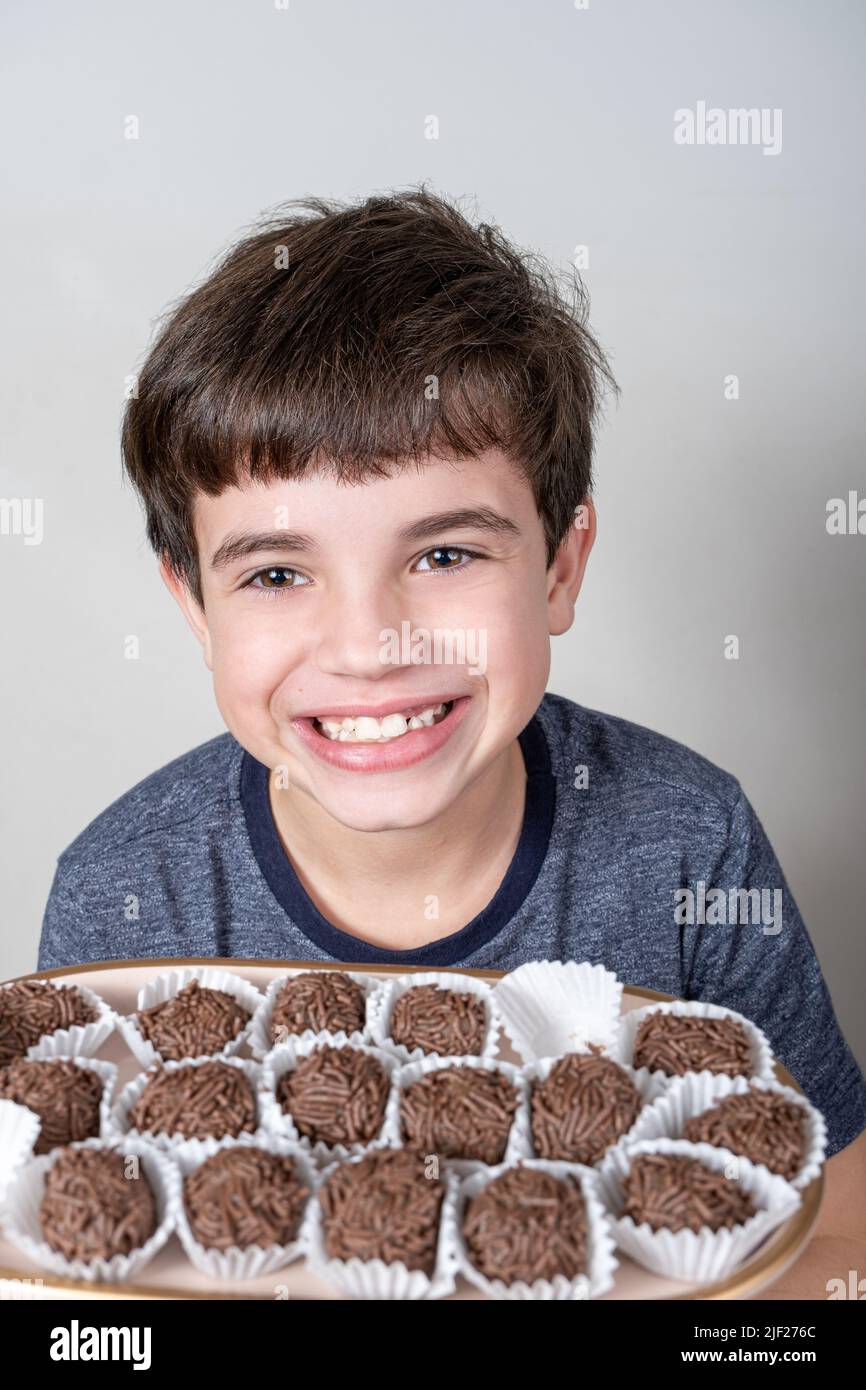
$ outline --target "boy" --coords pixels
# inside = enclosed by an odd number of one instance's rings
[[[866,1126],[866,1082],[841,1033],[807,932],[761,824],[736,779],[674,740],[546,692],[550,637],[568,630],[596,530],[590,466],[602,385],[616,385],[586,322],[581,288],[575,313],[547,270],[424,189],[345,206],[312,199],[254,230],[173,313],[150,353],[124,417],[124,466],[145,504],[148,535],[167,585],[201,644],[228,733],[203,744],[144,780],[102,813],[61,855],[45,916],[38,966],[143,956],[267,957],[513,969],[528,958],[601,961],[628,983],[732,1007],[755,1021],[828,1122],[831,1154],[849,1146]]]

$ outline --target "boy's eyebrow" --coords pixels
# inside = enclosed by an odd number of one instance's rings
[[[491,508],[482,506],[478,508],[456,509],[435,513],[420,519],[400,529],[397,534],[400,540],[415,541],[450,529],[471,528],[505,535],[520,536],[520,529],[514,521]],[[304,533],[285,530],[276,530],[259,533],[230,533],[215,550],[211,560],[211,570],[218,571],[226,568],[237,560],[262,550],[277,550],[308,551],[315,549],[316,544],[313,538]]]

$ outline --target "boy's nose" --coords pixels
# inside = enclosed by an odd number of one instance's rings
[[[317,658],[320,669],[333,674],[348,674],[367,679],[376,679],[393,666],[394,643],[387,640],[389,632],[400,634],[402,622],[409,618],[398,595],[380,584],[362,583],[349,589],[333,590],[325,611],[319,613],[320,623],[317,632]]]

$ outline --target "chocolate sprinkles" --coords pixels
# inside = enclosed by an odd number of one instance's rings
[[[99,1012],[75,986],[54,986],[43,981],[23,980],[0,989],[0,1066],[4,1066],[16,1057],[25,1056],[29,1047],[37,1043],[42,1036],[77,1025],[85,1025],[98,1020]]]
[[[39,1220],[46,1243],[68,1260],[80,1259],[89,1262],[98,1258],[108,1259],[118,1254],[127,1255],[139,1248],[154,1234],[158,1227],[156,1201],[142,1163],[137,1178],[126,1177],[126,1157],[118,1151],[99,1149],[66,1149],[61,1152],[46,1174],[44,1192],[39,1211]]]
[[[588,1219],[584,1198],[578,1182],[570,1174],[562,1177],[520,1164],[491,1180],[466,1203],[462,1231],[470,1261],[484,1276],[510,1284],[520,1281],[530,1284],[539,1279],[551,1280],[559,1274],[570,1280],[588,1272]]]
[[[647,1221],[654,1230],[668,1229],[674,1231],[688,1229],[698,1233],[704,1226],[714,1231],[741,1224],[756,1214],[757,1209],[749,1195],[732,1179],[710,1168],[699,1160],[680,1155],[656,1154],[640,1154],[633,1159],[629,1172],[621,1183],[625,1202],[622,1215],[631,1217],[637,1225]]]
[[[296,1239],[309,1191],[296,1172],[293,1158],[270,1153],[258,1147],[245,1145],[225,1149],[210,1157],[184,1178],[183,1189],[186,1212],[192,1234],[204,1247],[224,1251],[233,1246],[243,1249],[255,1245],[266,1248],[272,1245],[288,1245]]]
[[[500,1072],[481,1068],[455,1066],[429,1072],[401,1090],[401,1119],[403,1140],[409,1147],[446,1158],[472,1159],[495,1165],[503,1160],[518,1101],[517,1088]]]
[[[277,992],[270,1024],[271,1039],[275,1043],[285,1041],[287,1037],[301,1034],[309,1029],[317,1033],[323,1031],[352,1033],[364,1031],[366,1015],[366,1000],[363,987],[343,972],[322,970],[300,974],[286,981]]]
[[[410,1050],[420,1048],[425,1052],[448,1056],[482,1054],[487,1028],[487,1020],[483,1000],[475,994],[442,988],[435,984],[411,987],[398,997],[393,1007],[390,1026],[390,1038]]]
[[[639,1025],[635,1039],[633,1061],[635,1068],[646,1067],[675,1075],[704,1070],[719,1074],[752,1076],[754,1071],[749,1033],[739,1020],[726,1017],[716,1018],[662,1011],[655,1011],[646,1016]]]
[[[601,1159],[607,1149],[631,1129],[642,1109],[642,1099],[631,1077],[618,1064],[594,1050],[590,1054],[569,1053],[556,1062],[545,1080],[533,1082],[531,1094],[531,1123],[534,1152],[539,1158],[568,1161],[591,1165]]]
[[[325,1181],[319,1191],[324,1246],[328,1257],[346,1260],[356,1257],[362,1260],[380,1259],[386,1263],[401,1261],[411,1270],[421,1270],[430,1278],[434,1273],[441,1207],[445,1189],[442,1179],[426,1177],[424,1156],[407,1149],[381,1149],[366,1155],[359,1161],[340,1163]]]
[[[325,1045],[300,1058],[295,1066],[281,1075],[276,1084],[275,1095],[284,1112],[289,1114],[299,1133],[315,1142],[319,1141],[328,1145],[362,1143],[375,1139],[382,1128],[390,1085],[390,1077],[376,1056],[354,1047],[333,1047]]]
[[[160,1065],[152,1072],[139,1098],[128,1111],[129,1124],[139,1131],[170,1134],[177,1132],[189,1138],[222,1138],[256,1130],[256,1100],[251,1082],[241,1068],[222,1061],[212,1061],[168,1070]]]
[[[741,1094],[731,1094],[717,1101],[712,1107],[688,1120],[684,1128],[683,1137],[693,1142],[702,1141],[721,1146],[760,1164],[789,1180],[795,1177],[805,1161],[807,1148],[806,1110],[779,1092],[754,1087]]]
[[[92,1068],[80,1066],[74,1061],[65,1059],[29,1060],[18,1058],[0,1072],[0,1097],[26,1106],[40,1117],[40,1130],[34,1149],[34,1154],[45,1154],[58,1145],[100,1136],[100,1105],[103,1093],[103,1080]]]
[[[135,1017],[142,1036],[149,1041],[164,1060],[181,1060],[220,1052],[241,1033],[249,1021],[250,1013],[228,992],[203,986],[194,978],[173,997],[138,1012]]]

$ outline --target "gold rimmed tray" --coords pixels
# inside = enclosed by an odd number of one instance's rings
[[[18,1286],[25,1294],[29,1284],[36,1297],[62,1299],[103,1298],[122,1299],[338,1299],[345,1296],[310,1272],[302,1260],[256,1279],[233,1283],[210,1279],[197,1271],[189,1262],[175,1235],[131,1284],[113,1284],[67,1279],[42,1270],[0,1234],[0,1280],[26,1281]],[[801,1193],[802,1205],[732,1276],[713,1284],[695,1286],[658,1277],[633,1262],[618,1247],[614,1286],[603,1298],[621,1300],[746,1300],[769,1286],[799,1257],[816,1223],[823,1195],[824,1171]],[[90,987],[120,1014],[134,1012],[140,987],[159,973],[182,966],[217,966],[233,971],[263,991],[274,977],[288,970],[341,969],[369,973],[377,977],[418,972],[430,967],[339,965],[308,961],[169,957],[93,964],[49,970],[18,978],[58,979]],[[118,1065],[118,1091],[142,1069],[116,1031],[100,1048],[97,1056]],[[622,1013],[655,1001],[670,1001],[674,996],[626,985],[623,992]],[[496,981],[504,976],[502,971],[452,968],[444,972]],[[452,1299],[484,1298],[483,1294],[460,1277]],[[780,1083],[800,1089],[788,1070],[777,1061],[776,1073]],[[502,1060],[521,1062],[504,1038],[497,1053]],[[245,1046],[239,1056],[251,1055]]]

